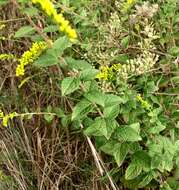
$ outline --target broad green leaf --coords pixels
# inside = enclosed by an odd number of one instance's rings
[[[156,175],[154,171],[151,171],[149,172],[142,177],[142,181],[140,182],[138,186],[141,188],[142,188],[149,184],[152,180],[152,179],[156,177]]]
[[[158,123],[154,124],[155,126],[148,129],[147,131],[150,133],[154,134],[158,134],[166,128],[167,127],[160,122],[156,122]]]
[[[86,69],[82,71],[80,76],[81,80],[86,81],[88,81],[94,79],[99,71],[96,69],[90,68],[92,69]]]
[[[109,139],[110,138],[112,134],[115,130],[118,124],[116,121],[117,120],[106,118],[108,119],[105,119],[106,124],[107,132],[106,138]]]
[[[117,131],[116,129],[115,134],[118,139],[118,140],[123,141],[130,141],[128,142],[139,141],[143,139],[141,138],[139,132],[140,134],[140,130],[138,124],[134,124],[136,125],[130,125],[117,128]]]
[[[38,9],[34,7],[30,7],[32,8],[27,8],[23,9],[23,13],[24,13],[29,16],[33,16],[38,15]]]
[[[118,116],[120,109],[119,110],[119,105],[115,105],[113,106],[105,107],[104,110],[104,116],[105,118],[114,119]]]
[[[147,152],[143,150],[141,150],[136,152],[135,152],[132,157],[132,162],[137,165],[140,165],[141,166],[143,170],[147,172],[151,170],[151,158]]]
[[[56,40],[53,44],[52,49],[55,50],[56,50],[56,51],[58,55],[58,56],[62,55],[62,54],[64,50],[72,45],[66,36],[62,37],[61,37]]]
[[[85,115],[89,113],[92,109],[91,101],[90,103],[89,101],[82,99],[84,100],[82,100],[78,103],[76,105],[73,109],[72,116],[72,120],[79,119],[83,117]]]
[[[113,156],[116,152],[116,150],[120,148],[121,144],[121,143],[118,142],[110,139],[107,143],[100,147],[100,151],[101,150],[107,154],[112,155]]]
[[[105,102],[105,98],[106,98],[105,94],[100,91],[94,90],[96,91],[91,91],[85,94],[84,95],[85,98],[93,103],[103,106],[104,106]]]
[[[92,68],[91,64],[90,64],[84,60],[77,60],[71,57],[66,57],[65,60],[68,66],[72,69],[83,70],[87,69],[91,69]]]
[[[79,88],[80,84],[80,80],[79,78],[71,77],[66,77],[68,78],[64,78],[61,84],[62,97],[63,96],[70,94]]]
[[[46,27],[43,29],[43,32],[47,32],[45,33],[51,32],[55,32],[59,30],[58,26],[56,25],[50,25]]]
[[[56,54],[56,52],[55,52],[51,49],[48,50],[39,57],[34,63],[35,66],[42,67],[46,67],[58,64],[58,58]]]
[[[18,31],[17,30],[14,36],[14,38],[17,38],[26,37],[26,36],[35,32],[35,29],[33,27],[29,26],[25,26],[21,27]]]
[[[120,97],[116,95],[111,94],[107,94],[105,100],[104,105],[105,103],[105,107],[116,105],[118,104],[118,105],[126,102],[125,101],[125,100]]]
[[[130,163],[125,172],[125,178],[126,180],[130,180],[135,178],[140,175],[142,171],[142,167],[139,165],[135,165],[137,164]]]
[[[172,47],[169,51],[170,54],[174,56],[179,56],[179,47]]]
[[[116,149],[113,155],[114,155],[115,160],[119,167],[121,166],[127,155],[129,150],[129,147],[127,143],[122,143],[117,147],[116,148]]]
[[[99,117],[97,118],[96,118],[93,124],[84,131],[85,135],[89,135],[92,136],[90,135],[97,136],[105,136],[106,138],[108,137],[108,133],[106,124],[105,119]]]

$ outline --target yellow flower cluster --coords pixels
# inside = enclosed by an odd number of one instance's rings
[[[0,54],[0,60],[6,60],[13,59],[17,59],[16,56],[15,56],[12,54]]]
[[[2,119],[2,122],[3,126],[7,127],[8,126],[8,122],[9,120],[14,118],[15,117],[17,113],[15,112],[5,115],[0,109],[0,119]]]
[[[130,10],[130,9],[137,0],[127,0],[123,5],[123,7],[121,11],[125,13],[126,12],[129,10]]]
[[[54,7],[53,3],[49,0],[33,0],[31,1],[35,4],[40,4],[41,7],[47,15],[53,18],[54,20],[59,26],[60,31],[61,31],[65,33],[66,33],[70,40],[73,41],[77,38],[77,34],[75,30],[70,26],[69,21],[65,19],[62,13],[58,14],[55,8]]]
[[[25,66],[34,62],[47,47],[47,44],[44,42],[35,42],[30,49],[30,50],[27,51],[23,53],[22,57],[19,59],[19,63],[16,69],[16,76],[23,76],[25,73]]]
[[[101,66],[100,69],[100,73],[97,74],[96,78],[98,78],[100,80],[108,80],[112,79],[113,75],[114,77],[115,72],[119,70],[121,67],[121,65],[119,64],[113,64],[111,67],[107,66]]]
[[[136,98],[140,103],[143,108],[149,111],[151,111],[151,106],[147,101],[142,98],[140,94],[136,96]]]

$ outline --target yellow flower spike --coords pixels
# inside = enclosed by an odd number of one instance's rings
[[[65,19],[62,13],[62,11],[59,15],[54,7],[53,3],[49,0],[32,0],[32,3],[36,4],[40,4],[40,5],[42,9],[47,15],[52,17],[55,22],[59,25],[59,30],[62,32],[66,33],[66,34],[69,38],[71,41],[75,41],[77,38],[77,34],[75,30],[70,26],[69,21]]]
[[[47,50],[47,44],[44,42],[35,42],[29,50],[23,53],[23,54],[19,60],[19,63],[16,68],[16,76],[23,76],[25,73],[25,66],[34,62],[41,54],[46,48]]]

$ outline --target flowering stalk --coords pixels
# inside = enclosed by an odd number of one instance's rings
[[[55,22],[59,25],[59,30],[62,32],[66,33],[70,40],[73,41],[77,38],[77,34],[75,30],[70,26],[69,21],[65,19],[62,13],[58,14],[55,8],[54,7],[53,3],[49,0],[33,0],[31,1],[35,4],[40,4],[40,5],[43,10],[48,16],[52,17]]]
[[[20,117],[22,118],[26,116],[41,115],[49,115],[54,116],[58,115],[56,113],[46,112],[39,112],[25,113],[21,113],[21,114],[14,112],[8,114],[4,114],[0,109],[0,120],[2,120],[2,125],[5,127],[9,126],[8,125],[9,120],[11,120],[15,118],[16,117]]]
[[[47,44],[44,42],[35,42],[30,49],[30,50],[27,51],[23,53],[22,57],[19,59],[19,63],[16,69],[16,76],[23,76],[25,73],[25,66],[34,62],[41,54],[47,47]]]

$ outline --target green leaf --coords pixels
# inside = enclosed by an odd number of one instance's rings
[[[116,132],[115,133],[116,137],[121,141],[130,141],[128,142],[138,141],[142,140],[142,139],[139,134],[140,132],[139,123],[135,123],[137,124],[134,124],[127,126],[117,128]]]
[[[111,94],[107,94],[105,98],[105,103],[104,101],[105,107],[116,105],[118,104],[118,105],[126,102],[125,101],[125,100],[118,96]]]
[[[141,188],[142,188],[149,184],[152,180],[153,179],[157,176],[156,175],[154,171],[151,171],[149,172],[142,177],[142,181],[137,185]]]
[[[97,117],[99,118],[96,118],[93,124],[84,131],[85,135],[89,135],[92,136],[90,135],[97,136],[103,136],[107,137],[107,129],[105,120],[103,118]]]
[[[83,132],[87,135],[99,136],[103,136],[107,138],[105,139],[109,139],[111,135],[116,127],[116,121],[111,121],[107,120],[107,122],[104,118],[98,117],[97,117],[91,126],[90,126]]]
[[[176,77],[172,77],[171,80],[173,83],[177,85],[178,83],[179,85],[179,76],[174,76]]]
[[[74,120],[78,118],[79,119],[83,117],[85,115],[89,113],[92,109],[91,101],[90,103],[89,101],[82,99],[84,100],[82,100],[78,103],[77,104],[73,109],[72,116],[72,120]]]
[[[18,31],[17,30],[14,36],[14,38],[17,38],[26,37],[26,36],[35,32],[35,29],[33,27],[29,26],[25,26],[21,27]]]
[[[125,178],[126,180],[130,180],[136,178],[139,174],[140,176],[140,174],[142,171],[142,167],[139,165],[137,165],[132,163],[130,164],[129,165],[126,170],[125,173]]]
[[[79,78],[71,77],[66,77],[68,78],[64,78],[61,84],[62,97],[63,96],[70,94],[79,88],[80,84],[80,80]]]
[[[125,143],[119,144],[118,142],[119,146],[117,147],[116,147],[115,151],[113,155],[114,155],[115,160],[119,167],[121,166],[127,155],[129,150],[129,147],[127,143]]]
[[[58,26],[56,25],[50,25],[46,27],[43,29],[43,32],[47,33],[50,32],[55,32],[59,30]]]
[[[120,148],[121,143],[118,142],[110,139],[107,143],[100,147],[100,151],[101,150],[105,153],[113,156],[115,154],[116,150],[116,149]]]
[[[91,64],[90,64],[84,60],[78,60],[74,59],[71,57],[66,57],[65,60],[67,64],[70,68],[80,70],[91,69],[92,68]]]
[[[42,67],[46,67],[58,64],[58,58],[55,51],[51,49],[49,49],[39,57],[34,63],[35,66]]]
[[[38,15],[38,9],[34,7],[30,7],[32,8],[27,8],[23,9],[23,13],[25,13],[27,15],[32,17],[33,16]]]
[[[118,116],[120,109],[119,110],[119,105],[113,105],[115,106],[105,107],[104,110],[104,117],[107,118],[114,119]]]
[[[56,51],[58,55],[58,56],[62,55],[62,54],[64,50],[72,45],[66,36],[65,36],[58,38],[53,44],[52,49],[55,50],[56,50]]]
[[[96,76],[99,71],[96,69],[90,68],[92,69],[86,69],[82,71],[80,76],[81,80],[85,81],[89,81],[90,80],[95,79]]]
[[[172,47],[169,51],[170,54],[174,56],[179,56],[179,47]]]
[[[110,138],[112,134],[115,130],[118,124],[116,121],[117,120],[111,119],[107,119],[109,118],[105,119],[106,124],[107,132],[106,138],[109,139]]]
[[[50,123],[53,119],[54,117],[54,115],[50,114],[45,114],[44,117],[45,120]],[[50,106],[48,106],[46,111],[49,113],[52,111],[52,107]]]
[[[129,44],[130,36],[128,36],[124,37],[121,41],[121,45],[123,48],[127,48]]]
[[[105,94],[98,90],[93,90],[95,91],[91,91],[85,94],[84,95],[85,98],[93,103],[103,106],[104,106],[105,102],[105,98],[106,98]]]
[[[141,166],[143,170],[147,172],[151,170],[151,158],[146,151],[142,150],[135,152],[132,157],[132,162],[136,164],[136,165],[140,165]]]

